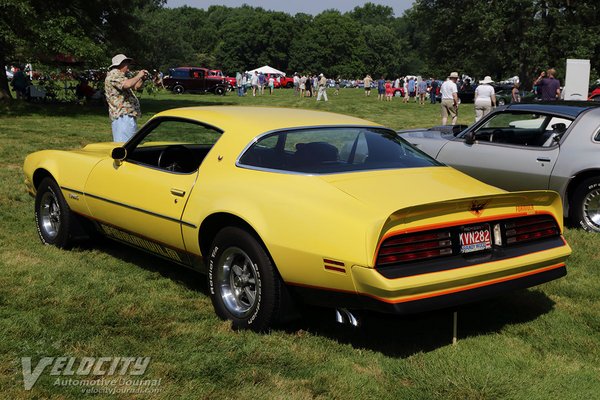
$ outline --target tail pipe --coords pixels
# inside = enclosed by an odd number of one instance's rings
[[[360,324],[360,319],[354,314],[346,308],[336,308],[335,311],[335,318],[337,323],[344,324],[348,324],[354,327],[358,327]]]

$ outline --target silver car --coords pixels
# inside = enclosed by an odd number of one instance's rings
[[[600,232],[600,104],[574,102],[550,104],[546,103],[516,104],[498,108],[476,124],[461,128],[449,126],[426,129],[408,130],[397,132],[405,139],[436,159],[487,183],[510,191],[540,189],[554,190],[562,196],[565,213],[571,223],[589,231]]]

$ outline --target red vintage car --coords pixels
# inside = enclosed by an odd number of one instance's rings
[[[212,69],[208,71],[208,75],[212,77],[217,77],[225,79],[228,83],[231,89],[236,87],[236,78],[227,76],[220,70],[216,69]]]
[[[277,88],[281,87],[284,88],[292,88],[293,86],[293,77],[289,77],[279,74],[265,74],[266,82],[267,80],[267,83],[271,76],[274,78],[274,87]]]

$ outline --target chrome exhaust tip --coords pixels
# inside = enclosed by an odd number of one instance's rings
[[[344,324],[348,324],[354,327],[358,327],[360,324],[360,319],[356,316],[346,308],[336,308],[335,311],[335,319],[337,323]]]

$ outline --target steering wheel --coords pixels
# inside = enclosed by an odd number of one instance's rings
[[[502,137],[503,133],[504,132],[500,129],[497,129],[493,130],[489,137],[489,142],[493,142],[494,135],[495,137],[496,135],[496,140],[500,139]]]
[[[158,158],[158,166],[159,168],[174,172],[191,172],[195,167],[193,164],[194,154],[190,149],[182,145],[176,144],[178,145],[170,145],[161,151]]]

